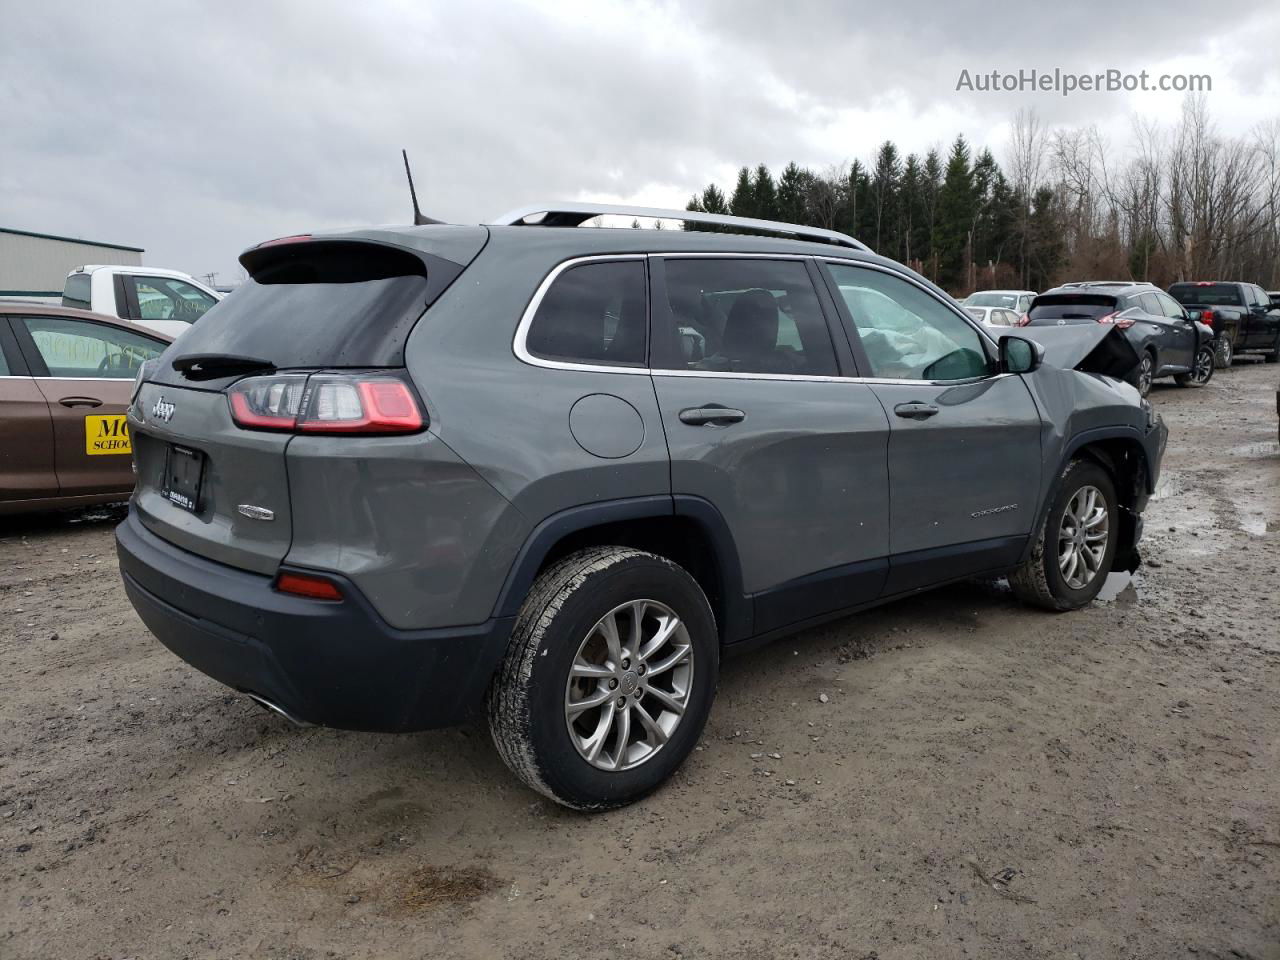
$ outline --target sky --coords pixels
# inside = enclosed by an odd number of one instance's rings
[[[764,163],[779,171],[790,159],[819,170],[869,156],[887,138],[905,152],[947,146],[957,133],[1003,157],[1014,112],[1031,107],[1048,126],[1095,126],[1122,151],[1136,118],[1173,126],[1185,96],[1179,92],[984,92],[956,89],[962,70],[1099,72],[1208,73],[1213,81],[1205,103],[1222,134],[1242,135],[1280,110],[1280,4],[1223,0],[1215,2],[1081,0],[1039,8],[1025,0],[990,0],[974,8],[932,0],[872,4],[848,0],[699,0],[512,2],[362,2],[84,3],[0,1],[0,226],[145,247],[144,263],[238,280],[237,254],[261,240],[303,232],[412,219],[399,151],[408,148],[424,213],[458,223],[484,222],[514,207],[551,200],[593,200],[679,208],[710,180],[731,189],[738,166]]]

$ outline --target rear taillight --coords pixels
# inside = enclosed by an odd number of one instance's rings
[[[321,576],[292,572],[281,572],[277,577],[274,587],[279,592],[320,600],[339,601],[344,600],[340,589],[333,581]]]
[[[392,376],[352,374],[285,374],[248,378],[237,383],[227,391],[233,420],[242,428],[321,434],[401,434],[418,432],[427,425],[416,398],[406,383]]]
[[[1029,313],[1023,313],[1017,320],[1015,325],[1020,327],[1030,325],[1030,320]]]
[[[1207,309],[1202,311],[1201,316],[1201,321],[1207,325],[1212,326],[1214,319],[1214,310]]]
[[[1131,317],[1118,319],[1118,312],[1113,312],[1096,319],[1098,323],[1112,325],[1122,330],[1127,329],[1134,324],[1135,319]]]

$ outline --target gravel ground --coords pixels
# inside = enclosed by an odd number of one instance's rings
[[[1147,512],[1146,567],[1108,602],[1062,616],[1020,608],[1000,586],[963,585],[903,601],[727,662],[705,740],[669,787],[630,809],[589,817],[567,813],[518,786],[500,764],[481,726],[397,737],[292,728],[180,663],[148,635],[126,601],[115,565],[110,514],[6,521],[0,532],[0,958],[630,957],[1053,958],[1280,958],[1280,533],[1280,468],[1274,396],[1280,368],[1253,364],[1221,372],[1201,391],[1158,386],[1152,397],[1172,429],[1161,489]]]

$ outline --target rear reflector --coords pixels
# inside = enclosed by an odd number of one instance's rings
[[[275,585],[276,591],[319,600],[340,601],[344,598],[337,585],[330,580],[320,576],[289,572],[282,572],[278,575]]]
[[[232,417],[241,428],[324,434],[404,434],[418,432],[426,426],[426,420],[412,391],[404,381],[387,375],[337,374],[283,374],[247,378],[236,383],[227,391]]]

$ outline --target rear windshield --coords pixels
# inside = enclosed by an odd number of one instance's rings
[[[74,274],[66,278],[61,306],[88,310],[91,309],[91,277],[87,274]]]
[[[989,307],[995,307],[1015,309],[1018,297],[1014,294],[992,293],[974,293],[964,301],[966,306]]]
[[[318,242],[292,245],[304,249],[279,253],[253,269],[253,277],[213,307],[183,335],[170,357],[204,354],[227,355],[265,360],[278,368],[399,366],[403,363],[403,346],[410,330],[429,303],[429,284],[426,264],[418,257],[396,248],[349,242]],[[441,259],[441,272],[461,269]]]
[[[1028,314],[1030,321],[1057,319],[1096,320],[1116,310],[1116,297],[1096,294],[1054,294],[1037,297]]]
[[[1238,285],[1212,282],[1211,284],[1176,284],[1170,287],[1169,292],[1179,303],[1189,306],[1210,305],[1243,306]]]

